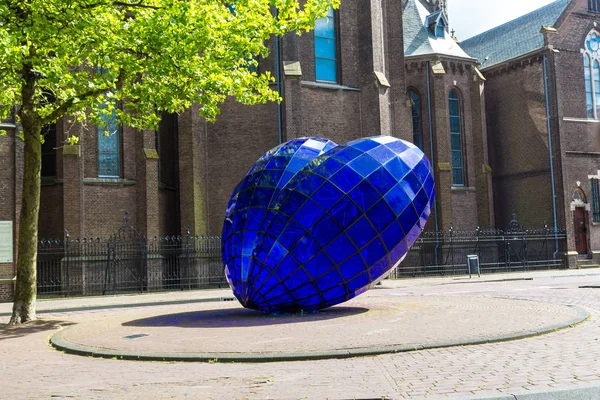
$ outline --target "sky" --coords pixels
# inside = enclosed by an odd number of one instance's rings
[[[501,1],[481,0],[448,0],[449,16],[450,28],[456,30],[456,35],[461,41],[469,38],[477,34],[488,30],[550,3],[555,0],[505,0]]]

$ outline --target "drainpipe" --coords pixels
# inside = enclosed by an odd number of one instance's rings
[[[556,235],[558,230],[557,219],[556,191],[555,188],[555,179],[553,161],[553,151],[551,129],[549,95],[547,65],[547,55],[544,53],[543,60],[544,88],[545,88],[545,99],[547,123],[548,142],[549,150],[552,195],[553,213],[555,237],[555,251],[553,254],[553,260],[556,260],[556,256],[559,250],[558,238]]]
[[[282,97],[282,90],[281,67],[280,40],[280,37],[277,35],[275,38],[275,50],[276,68],[275,72],[276,78],[277,91],[280,98]],[[278,138],[279,144],[283,144],[283,122],[282,101],[279,101],[277,107],[278,117]],[[276,19],[279,12],[276,9]]]
[[[430,150],[431,166],[435,172],[435,159],[434,155],[433,134],[433,125],[432,112],[431,93],[430,70],[430,63],[428,60],[427,65],[427,96],[428,116],[429,130]],[[435,261],[435,265],[438,265],[438,256],[439,242],[438,238],[439,226],[438,214],[437,205],[437,190],[436,192],[433,205],[434,211],[435,228],[436,232],[436,245],[434,253]]]

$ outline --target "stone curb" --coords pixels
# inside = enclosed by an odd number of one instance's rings
[[[345,349],[340,349],[322,352],[303,353],[173,353],[131,352],[105,349],[71,343],[62,338],[65,332],[83,324],[77,324],[59,331],[50,338],[50,344],[55,348],[69,354],[114,359],[142,361],[185,362],[227,362],[250,363],[297,361],[306,361],[330,359],[340,359],[415,351],[420,350],[493,343],[532,337],[572,327],[585,321],[591,316],[584,308],[572,305],[567,305],[577,311],[576,316],[562,323],[554,324],[535,331],[526,331],[513,334],[496,336],[480,339],[433,343],[425,345],[409,346],[391,346],[367,348]]]
[[[478,395],[465,397],[459,394],[446,396],[439,396],[435,395],[427,397],[417,397],[413,400],[596,400],[600,398],[600,386],[596,385],[587,385],[570,387],[566,385],[561,385],[555,389],[544,391],[525,391],[502,394]]]
[[[86,311],[94,310],[128,308],[170,305],[178,305],[209,302],[232,301],[236,299],[233,297],[220,297],[196,299],[160,301],[136,303],[123,303],[99,305],[69,307],[40,310],[35,311],[38,314],[61,313],[69,312]],[[0,313],[0,317],[12,316],[12,312]]]

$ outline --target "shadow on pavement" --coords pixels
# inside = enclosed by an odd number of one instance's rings
[[[271,315],[256,311],[241,308],[231,309],[225,309],[207,310],[174,314],[168,314],[124,322],[121,326],[151,327],[171,327],[194,328],[220,328],[243,327],[262,326],[320,321],[351,316],[360,314],[370,311],[366,308],[358,307],[333,307],[316,313],[302,314],[291,314]]]
[[[21,325],[13,326],[4,323],[0,324],[0,340],[19,338],[32,334],[45,331],[56,330],[62,327],[73,325],[74,323],[65,321],[51,320],[38,320],[30,322]]]

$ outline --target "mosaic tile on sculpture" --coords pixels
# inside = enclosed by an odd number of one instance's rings
[[[336,147],[335,143],[325,139],[315,138],[303,138],[290,141],[271,150],[261,157],[250,170],[247,175],[234,190],[227,208],[223,231],[223,260],[228,266],[226,276],[231,287],[247,279],[251,263],[251,258],[255,245],[255,241],[258,235],[251,232],[259,232],[259,226],[263,226],[268,218],[266,210],[270,209],[273,198],[288,182],[296,174],[290,169],[301,169],[314,158],[327,151]],[[265,210],[263,214],[254,210]]]
[[[234,192],[230,204],[224,228],[223,256],[229,283],[236,296],[244,306],[268,312],[291,310],[315,310],[331,306],[355,297],[382,279],[401,262],[423,228],[430,211],[434,193],[429,162],[421,151],[413,144],[391,137],[380,136],[355,140],[338,147],[324,139],[310,138],[293,141],[265,154],[250,172],[252,182],[263,182],[268,188],[250,183],[248,189],[240,184],[241,194]],[[270,160],[282,153],[288,155],[285,173],[296,172],[288,181],[273,188],[271,177],[257,179],[253,174],[266,172],[270,165],[281,169],[283,162]],[[259,224],[247,221],[256,214],[245,209],[260,208],[261,201],[265,211]],[[246,248],[238,258],[240,241],[235,235],[246,236],[245,228],[251,231],[242,243],[244,247],[254,243],[250,257]],[[247,205],[249,196],[243,190],[252,190],[251,202]],[[237,225],[236,219],[247,220]],[[300,160],[306,161],[300,168]]]

